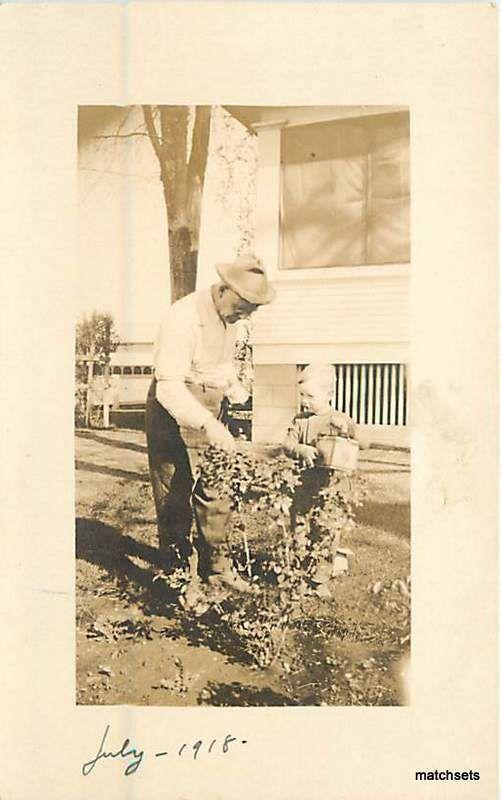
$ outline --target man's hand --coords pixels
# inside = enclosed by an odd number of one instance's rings
[[[235,448],[235,440],[226,427],[220,422],[214,418],[213,418],[204,425],[204,429],[206,433],[209,443],[228,452],[233,452]]]
[[[242,384],[237,381],[233,382],[228,382],[225,388],[225,394],[228,399],[230,403],[239,404],[244,404],[248,399],[250,395],[246,388]]]
[[[304,461],[307,467],[313,467],[315,460],[318,456],[318,452],[315,447],[308,445],[303,444],[298,446],[298,454],[300,458]]]

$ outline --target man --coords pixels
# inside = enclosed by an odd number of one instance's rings
[[[155,375],[148,395],[146,409],[146,428],[150,473],[156,508],[160,547],[168,563],[185,562],[191,552],[190,535],[192,519],[193,474],[188,449],[209,443],[230,451],[234,449],[234,439],[220,420],[224,397],[233,402],[244,402],[248,395],[237,379],[233,358],[236,331],[233,324],[249,316],[261,305],[271,302],[275,294],[259,261],[252,255],[238,257],[235,262],[215,265],[221,281],[208,289],[195,292],[175,302],[169,309],[160,328],[154,355]]]

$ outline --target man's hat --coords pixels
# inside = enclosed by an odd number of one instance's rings
[[[247,302],[257,305],[269,304],[276,296],[275,290],[269,285],[267,277],[259,259],[252,254],[246,254],[237,257],[233,263],[216,263],[216,269],[223,282]]]

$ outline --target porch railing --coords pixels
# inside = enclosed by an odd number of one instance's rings
[[[358,424],[391,425],[406,425],[408,421],[406,364],[335,364],[336,382],[333,399],[334,407],[349,414]]]

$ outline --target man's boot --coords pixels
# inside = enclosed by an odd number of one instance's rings
[[[221,584],[226,588],[241,592],[249,592],[251,588],[249,584],[239,575],[232,562],[227,552],[226,546],[219,545],[211,547],[210,562],[210,573],[207,581],[212,584]]]
[[[219,498],[203,485],[200,480],[193,495],[192,499],[199,536],[197,544],[200,556],[199,572],[212,586],[244,592],[250,591],[250,585],[238,575],[229,556],[226,542],[231,511],[229,500]]]

